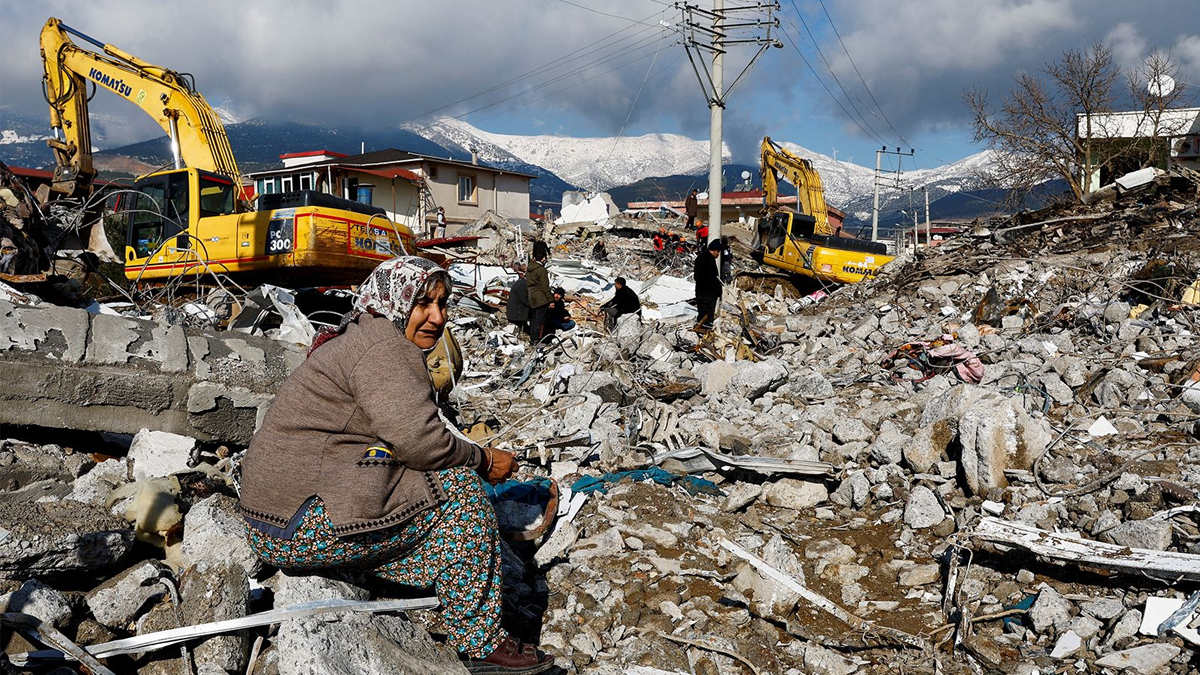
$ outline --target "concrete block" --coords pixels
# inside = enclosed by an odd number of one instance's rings
[[[72,610],[66,597],[58,591],[35,579],[28,580],[18,589],[9,595],[4,611],[29,614],[57,627],[65,626],[72,617]]]
[[[85,600],[96,621],[103,625],[120,630],[127,630],[129,626],[138,616],[149,601],[168,592],[164,584],[153,582],[169,572],[158,561],[146,560],[132,567],[107,580],[86,595]]]
[[[187,513],[184,522],[184,534],[181,553],[184,565],[200,567],[227,562],[233,562],[241,565],[249,576],[256,576],[262,568],[262,561],[253,551],[246,539],[244,522],[236,510],[236,500],[217,493],[197,503]]]
[[[162,477],[189,470],[187,462],[196,444],[196,439],[166,432],[141,429],[134,438],[127,456],[132,465],[133,478],[137,480]]]

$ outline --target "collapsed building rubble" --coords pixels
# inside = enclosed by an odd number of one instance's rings
[[[757,284],[729,288],[713,333],[690,331],[685,274],[665,274],[643,239],[571,235],[558,239],[549,270],[568,290],[577,328],[533,347],[488,307],[462,304],[452,326],[467,361],[451,400],[472,436],[523,456],[522,474],[557,481],[557,517],[539,539],[504,544],[506,619],[514,633],[548,646],[568,672],[633,673],[1186,673],[1197,669],[1196,581],[1200,572],[1200,517],[1194,506],[1200,485],[1200,347],[1194,291],[1200,271],[1200,178],[1178,170],[1113,189],[1111,197],[996,220],[972,234],[894,262],[878,278],[807,301]],[[7,632],[5,651],[15,663],[73,666],[69,647],[90,648],[327,600],[374,601],[410,592],[369,579],[296,576],[262,566],[246,547],[235,512],[237,450],[247,440],[194,424],[169,428],[185,438],[142,434],[125,449],[14,440],[24,426],[4,427],[15,438],[0,445],[0,567],[9,612],[31,615],[63,636],[41,644],[28,630]],[[67,315],[78,310],[3,304],[0,368],[17,378],[25,367],[66,370],[72,383],[95,373],[233,391],[263,404],[271,384],[220,379],[218,361],[256,349],[281,378],[303,355],[278,341],[117,317]],[[94,651],[112,672],[174,673],[186,662],[203,673],[307,673],[464,672],[451,652],[437,643],[434,616],[418,609],[399,616],[368,611],[298,619],[122,654]],[[477,262],[452,265],[455,281],[489,304],[501,300],[520,237],[515,227]],[[627,275],[648,305],[607,332],[595,307],[616,275]],[[160,414],[95,422],[93,431],[163,430],[174,401]],[[26,393],[9,397],[15,407],[38,398]],[[36,424],[31,411],[12,422]],[[229,378],[247,365],[229,362]]]

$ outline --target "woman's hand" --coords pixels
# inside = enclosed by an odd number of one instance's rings
[[[484,460],[480,472],[487,481],[494,485],[507,480],[515,471],[517,467],[515,457],[513,453],[496,448],[487,447],[483,448]]]

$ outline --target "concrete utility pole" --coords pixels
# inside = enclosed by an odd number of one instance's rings
[[[720,239],[721,235],[723,142],[722,138],[723,113],[724,103],[721,98],[723,91],[723,72],[724,50],[719,48],[712,53],[712,87],[713,95],[709,102],[710,116],[710,149],[708,217],[709,231],[709,241]],[[713,14],[712,29],[715,43],[720,45],[725,36],[722,31],[724,0],[713,0]]]
[[[684,46],[708,103],[710,111],[710,149],[708,223],[710,242],[721,237],[721,211],[723,142],[722,137],[723,113],[728,97],[763,53],[771,46],[782,48],[782,42],[771,38],[771,29],[779,27],[779,22],[772,14],[780,8],[777,2],[726,7],[723,0],[713,0],[712,10],[685,2],[675,3],[684,12],[681,24]],[[738,44],[755,44],[759,49],[727,89],[724,85],[724,56],[729,46]],[[711,67],[706,61],[702,51],[711,54]],[[749,14],[731,21],[730,14]]]
[[[879,190],[880,187],[889,187],[900,188],[900,179],[902,172],[901,163],[904,156],[913,157],[916,151],[912,149],[907,153],[901,153],[899,146],[893,151],[889,151],[885,145],[881,150],[876,150],[876,166],[874,180],[874,194],[872,216],[872,241],[878,241]],[[899,161],[895,170],[881,170],[881,158],[883,154],[896,155]],[[880,179],[882,174],[894,174],[890,180],[890,184],[882,183]]]
[[[927,188],[923,188],[925,200],[925,218],[926,240],[927,248],[931,246],[931,228],[930,217],[929,194]]]

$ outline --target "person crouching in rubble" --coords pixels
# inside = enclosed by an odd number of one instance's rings
[[[509,292],[506,307],[506,317],[509,322],[517,326],[521,333],[528,334],[529,328],[530,310],[527,291],[524,266],[517,264],[514,269],[518,277],[509,288]]]
[[[640,312],[641,308],[640,300],[636,293],[628,287],[624,277],[618,277],[614,282],[615,289],[613,298],[604,303],[601,307],[606,316],[606,325],[609,329],[614,328],[619,317],[623,315]]]
[[[721,254],[724,244],[720,239],[715,239],[699,251],[694,266],[694,274],[695,292],[698,315],[698,322],[694,330],[701,332],[712,329],[717,304],[722,292],[722,285],[716,260]]]
[[[574,321],[570,319],[569,311],[566,308],[565,300],[566,292],[562,287],[556,287],[553,291],[553,296],[548,306],[546,322],[548,335],[558,331],[568,331],[573,329],[576,325]]]
[[[548,257],[548,248],[544,241],[536,241],[533,246],[532,259],[526,269],[526,279],[528,302],[530,309],[530,333],[531,341],[536,345],[546,334],[546,317],[551,295],[549,276],[544,264]]]
[[[516,470],[513,454],[494,448],[482,448],[452,434],[439,418],[424,357],[442,335],[451,280],[445,270],[420,257],[397,257],[379,265],[360,289],[360,297],[335,330],[319,334],[307,360],[282,384],[243,462],[240,508],[252,548],[267,563],[288,570],[370,569],[380,577],[401,584],[435,588],[449,644],[459,651],[469,670],[527,675],[550,668],[554,658],[511,638],[501,627],[501,560],[496,516],[481,484],[481,476],[494,484],[506,479]]]

